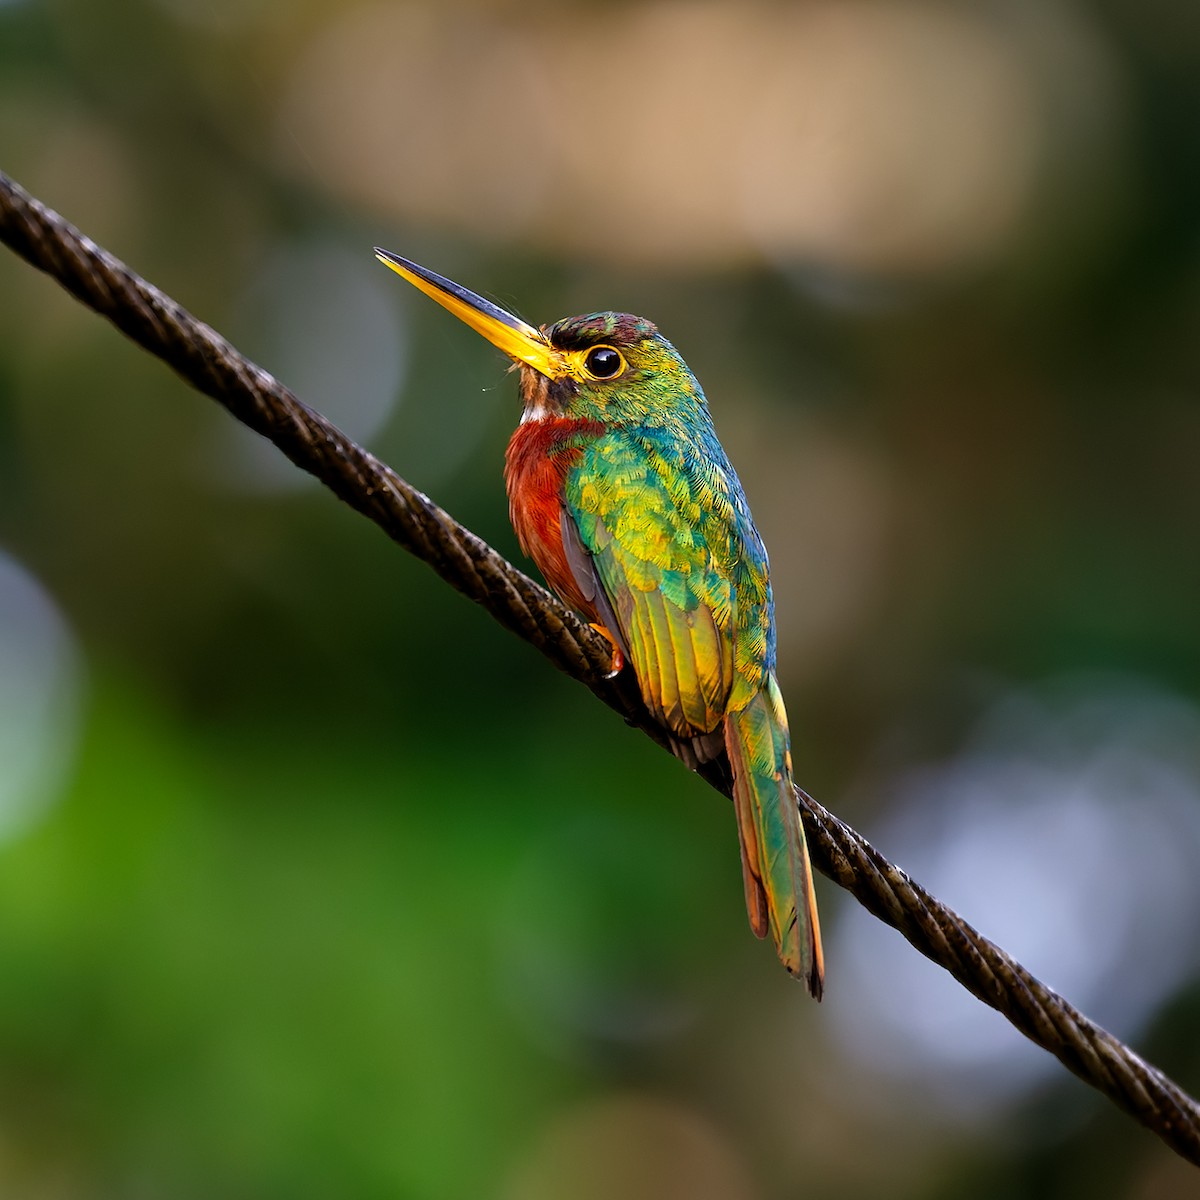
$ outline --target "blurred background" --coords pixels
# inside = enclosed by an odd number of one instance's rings
[[[499,353],[373,262],[378,242],[540,321],[607,307],[649,315],[701,378],[773,557],[783,684],[802,784],[1057,989],[1196,1092],[1200,1087],[1200,363],[1200,26],[1191,0],[558,3],[199,0],[0,0],[0,166],[215,327],[517,562],[500,472],[518,401]],[[818,886],[827,931],[828,997],[813,1006],[747,930],[731,811],[712,792],[221,412],[17,259],[0,253],[0,1194],[19,1200],[166,1197],[684,1198],[1117,1196],[1153,1200],[1196,1193],[1194,1173],[825,881]]]

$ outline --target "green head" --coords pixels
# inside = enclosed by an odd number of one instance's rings
[[[632,423],[654,425],[689,421],[705,409],[704,392],[679,354],[649,320],[628,314],[608,312],[566,318],[539,330],[472,292],[412,262],[376,248],[379,259],[512,357],[521,370],[522,421],[563,417],[612,425]]]
[[[604,312],[563,319],[539,331],[554,352],[553,373],[521,363],[521,395],[524,406],[523,421],[557,416],[602,422],[607,425],[634,423],[653,425],[663,420],[683,419],[705,403],[701,388],[679,354],[649,320],[629,314]]]

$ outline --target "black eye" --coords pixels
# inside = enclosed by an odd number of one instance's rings
[[[589,351],[584,361],[585,369],[596,379],[609,379],[615,377],[624,369],[625,363],[623,358],[619,352],[611,347],[602,346],[596,347]]]

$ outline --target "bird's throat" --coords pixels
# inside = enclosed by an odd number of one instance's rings
[[[566,415],[568,403],[576,391],[576,385],[569,379],[552,380],[532,367],[522,366],[520,372],[520,394],[523,406],[521,424],[559,419]]]

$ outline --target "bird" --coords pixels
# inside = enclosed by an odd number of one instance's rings
[[[782,964],[819,1001],[824,989],[824,961],[811,867],[794,792],[787,716],[776,676],[776,636],[768,557],[736,473],[717,437],[703,389],[675,347],[645,318],[611,310],[570,317],[539,328],[428,268],[376,246],[378,259],[504,352],[518,371],[522,415],[505,453],[505,478],[511,518],[520,544],[561,599],[591,622],[611,643],[613,672],[632,667],[645,706],[666,732],[677,755],[693,768],[726,752],[731,770],[746,905],[752,931],[761,939],[770,934]]]

